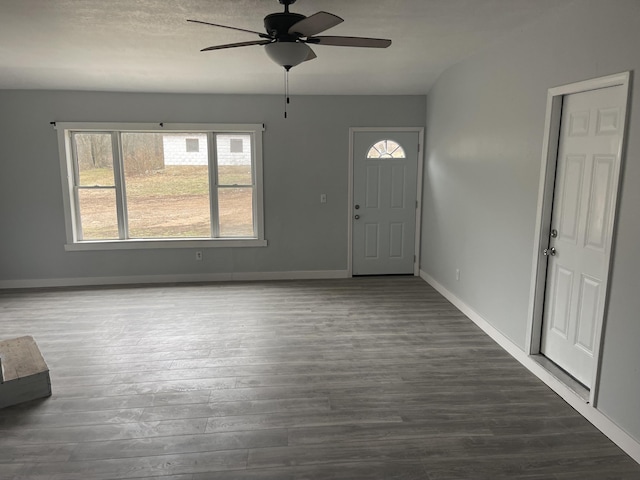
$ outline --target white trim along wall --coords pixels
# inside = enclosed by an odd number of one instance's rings
[[[421,278],[446,298],[508,353],[557,394],[579,413],[636,461],[640,463],[640,443],[628,434],[594,406],[573,390],[519,347],[495,328],[484,318],[473,309],[421,269],[420,274]]]
[[[347,270],[319,270],[317,271],[284,271],[262,272],[240,272],[218,273],[188,274],[148,275],[127,276],[58,278],[14,280],[0,281],[0,289],[15,289],[61,287],[90,286],[117,285],[172,284],[182,283],[244,281],[295,280],[330,279],[348,278]]]

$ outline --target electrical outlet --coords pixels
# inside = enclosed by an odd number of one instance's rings
[[[460,269],[456,269],[455,276],[456,274],[456,281],[459,281],[460,279]]]
[[[195,257],[196,261],[201,261],[203,257],[202,251],[196,251],[195,253]]]

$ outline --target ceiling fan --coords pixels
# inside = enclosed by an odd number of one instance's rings
[[[268,56],[287,71],[300,63],[314,59],[316,55],[309,45],[320,45],[377,48],[387,48],[392,44],[391,40],[375,38],[335,36],[316,36],[319,34],[343,22],[342,18],[327,12],[321,11],[308,17],[304,15],[290,12],[289,7],[297,0],[279,0],[280,4],[284,5],[284,12],[273,13],[266,16],[264,20],[265,33],[224,25],[197,20],[186,20],[190,22],[246,32],[258,35],[258,40],[212,46],[200,50],[209,51],[257,45],[263,45]]]

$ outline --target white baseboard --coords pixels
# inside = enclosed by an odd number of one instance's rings
[[[464,302],[424,271],[420,269],[420,277],[446,298],[490,337],[501,347],[550,388],[638,463],[640,463],[640,443],[621,428],[599,410],[591,405],[526,353]]]
[[[0,289],[35,288],[62,287],[89,286],[122,285],[148,284],[185,283],[231,281],[285,280],[325,279],[348,278],[347,270],[328,270],[324,271],[294,271],[250,272],[163,275],[114,276],[110,277],[87,277],[40,279],[10,280],[0,281]]]

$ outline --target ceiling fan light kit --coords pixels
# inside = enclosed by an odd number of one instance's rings
[[[269,58],[277,64],[283,67],[287,70],[307,60],[311,52],[311,48],[304,43],[294,42],[273,42],[265,45],[265,50]]]
[[[277,64],[283,67],[287,73],[293,67],[305,62],[317,58],[315,53],[308,44],[318,45],[375,48],[386,48],[391,45],[391,40],[374,38],[330,36],[315,36],[343,22],[342,18],[327,12],[319,12],[308,17],[300,14],[290,12],[288,7],[297,0],[278,0],[284,7],[284,12],[279,12],[267,15],[264,19],[264,26],[267,33],[263,33],[251,30],[196,20],[187,20],[188,22],[197,23],[223,28],[235,30],[258,35],[259,40],[212,46],[200,51],[209,51],[257,45],[263,45],[269,58]],[[288,104],[288,93],[286,89],[285,94]]]

